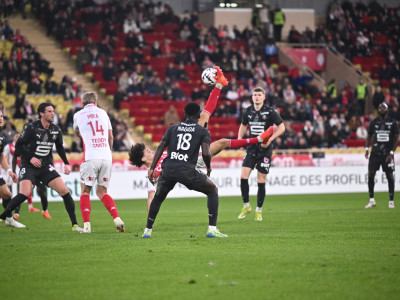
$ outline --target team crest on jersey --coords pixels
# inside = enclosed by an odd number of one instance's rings
[[[264,157],[264,163],[268,164],[269,162],[269,158],[268,157]]]
[[[262,115],[262,119],[265,120],[266,119],[266,115]]]
[[[57,138],[57,135],[53,135],[52,138],[54,140],[58,139]]]

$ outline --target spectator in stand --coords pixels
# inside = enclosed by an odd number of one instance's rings
[[[150,18],[145,14],[145,16],[144,14],[139,22],[139,25],[141,32],[146,33],[154,32],[153,31],[152,26],[152,22]]]
[[[344,146],[343,141],[336,126],[335,126],[331,128],[328,138],[328,146],[332,148],[343,148]]]
[[[382,102],[384,102],[385,97],[383,91],[382,93],[382,89],[380,85],[378,85],[374,93],[372,101],[373,107],[377,110],[379,106]]]
[[[126,90],[128,89],[129,85],[129,76],[128,72],[125,71],[121,73],[121,75],[118,80],[118,87],[123,89]]]
[[[89,59],[89,64],[93,66],[101,66],[102,64],[101,59],[100,61],[101,56],[97,48],[92,48],[90,51],[89,55],[90,61]]]
[[[154,57],[162,56],[163,54],[160,44],[158,40],[155,40],[152,45],[151,50],[151,56]]]
[[[367,85],[364,81],[363,79],[360,79],[359,83],[356,88],[355,93],[357,101],[357,114],[360,115],[364,115],[365,109],[365,103],[367,99],[368,92]]]
[[[101,58],[102,57],[112,57],[113,49],[114,48],[112,40],[110,37],[110,36],[107,35],[103,37],[99,46],[98,49]]]
[[[39,77],[37,73],[34,71],[32,71],[31,74],[31,78],[29,83],[28,84],[27,89],[27,93],[30,94],[41,94],[42,92],[42,81]]]
[[[132,72],[134,68],[133,67],[132,63],[130,61],[129,57],[125,55],[125,57],[124,55],[118,64],[117,67],[119,73],[128,72],[128,73]]]
[[[86,40],[88,38],[89,34],[88,35],[88,30],[85,23],[84,22],[80,22],[79,25],[80,26],[76,29],[75,38],[79,40]]]
[[[367,138],[368,134],[367,127],[368,129],[368,123],[366,122],[362,122],[358,128],[357,126],[356,134],[356,138],[359,139],[365,140]]]
[[[79,49],[78,53],[76,55],[76,67],[78,71],[80,74],[84,73],[84,65],[88,64],[90,60],[90,56],[88,52],[86,50],[84,46],[81,46]]]
[[[173,100],[176,101],[185,101],[186,99],[185,93],[184,92],[180,87],[179,83],[177,82],[176,81],[173,85],[172,94]]]
[[[296,29],[294,25],[291,25],[291,30],[290,28],[288,39],[289,43],[299,43],[300,41],[301,36],[300,32]]]
[[[168,24],[172,24],[176,21],[174,13],[172,9],[169,5],[165,3],[164,6],[162,13],[158,15],[158,19],[159,23],[163,25]]]
[[[394,105],[390,107],[389,112],[389,116],[400,122],[400,114],[399,105]]]
[[[170,126],[176,124],[180,122],[180,119],[175,107],[172,105],[170,105],[169,109],[166,111],[163,118],[165,127],[166,126]]]
[[[290,106],[294,104],[296,100],[296,97],[291,85],[289,83],[289,86],[288,84],[283,92],[283,99],[285,104]]]
[[[143,60],[143,54],[139,47],[137,46],[135,47],[134,47],[130,57],[131,61],[133,65],[141,64]]]
[[[132,14],[128,14],[126,18],[123,23],[123,32],[126,34],[130,33],[128,32],[132,32],[136,34],[137,34],[140,32],[140,28],[138,27],[136,22],[134,19]]]
[[[71,83],[67,81],[64,92],[64,97],[65,101],[71,101],[75,98],[77,97],[76,92]]]
[[[10,24],[8,19],[7,18],[4,22],[4,27],[3,25],[2,32],[5,40],[11,39],[9,38],[12,37],[14,33],[12,26]]]
[[[170,78],[171,81],[175,81],[177,77],[177,70],[174,64],[175,63],[170,62],[167,67],[165,71],[165,73],[166,77]]]
[[[184,25],[182,29],[180,30],[179,35],[181,40],[185,41],[189,40],[190,36],[191,38],[192,32],[190,30],[188,25]]]
[[[274,34],[274,38],[276,42],[281,42],[282,34],[282,29],[285,23],[285,15],[282,11],[279,5],[280,4],[276,4],[275,10],[272,12],[273,28]]]
[[[127,89],[122,88],[124,87],[119,87],[115,95],[114,94],[114,98],[113,107],[118,111],[120,108],[120,103],[123,102],[129,102],[129,98],[127,93]]]
[[[46,94],[50,94],[52,95],[57,94],[59,93],[59,89],[57,83],[50,77],[48,77],[45,82],[44,87]]]
[[[115,63],[112,57],[110,57],[106,62],[103,69],[103,73],[102,76],[104,80],[109,82],[111,81],[115,81],[117,80],[116,67]]]
[[[186,71],[185,67],[183,63],[180,63],[177,70],[176,71],[176,80],[179,81],[189,81],[190,79]]]
[[[390,80],[392,75],[392,70],[388,68],[386,63],[385,63],[378,69],[378,73],[377,71],[380,80]]]
[[[127,92],[129,96],[138,95],[142,95],[143,93],[143,88],[141,83],[139,79],[138,78],[134,78],[130,84],[128,88]]]
[[[25,98],[23,106],[24,106],[26,113],[26,118],[24,119],[29,119],[31,121],[35,119],[35,113],[36,113],[34,108],[32,104],[29,100]]]

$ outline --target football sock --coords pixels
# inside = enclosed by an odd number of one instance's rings
[[[257,207],[262,207],[263,205],[266,192],[265,183],[258,183],[257,201]]]
[[[250,202],[246,202],[245,204],[244,202],[244,207],[250,207]]]
[[[8,204],[10,203],[11,199],[4,199],[3,197],[2,202],[2,204],[4,208],[5,209],[6,209]],[[8,213],[4,216],[6,217],[8,217],[12,216],[11,210],[10,212],[6,212]],[[2,217],[0,217],[1,219],[5,219]]]
[[[222,90],[218,88],[214,88],[210,94],[210,95],[207,101],[203,110],[204,111],[205,111],[211,115],[214,111],[216,107],[217,103],[221,91]]]
[[[256,210],[256,212],[262,212],[262,207],[257,207]]]
[[[41,200],[42,210],[45,211],[48,209],[48,204],[47,191],[46,187],[42,188],[37,188],[37,192],[40,197]]]
[[[241,185],[240,185],[242,197],[244,203],[249,203],[249,188],[248,179],[241,179]]]
[[[5,205],[4,201],[8,202],[6,205],[4,212],[0,215],[0,219],[4,219],[7,217],[11,217],[12,215],[12,211],[20,204],[24,202],[27,198],[28,197],[21,193],[18,193],[17,195],[10,200],[7,200],[3,199],[3,206]]]
[[[105,193],[101,199],[101,200],[106,208],[108,210],[112,217],[114,219],[118,217],[119,217],[118,211],[116,207],[115,203],[113,199],[110,195],[106,194]]]
[[[209,221],[209,225],[212,226],[216,226],[218,214],[218,209],[219,203],[218,194],[210,194],[207,196],[208,200],[207,202]]]
[[[75,211],[75,204],[69,192],[66,195],[62,196],[64,203],[66,209],[69,215],[72,225],[78,224],[77,221]]]
[[[32,192],[27,199],[28,207],[29,209],[33,207],[32,198]]]
[[[14,213],[15,214],[19,214],[21,206],[21,204],[20,204],[15,208]]]
[[[395,185],[393,176],[391,176],[391,179],[389,176],[388,181],[389,197],[390,201],[393,201],[394,197],[394,189]]]
[[[229,140],[229,148],[232,149],[236,149],[244,147],[250,145],[257,144],[259,141],[257,137],[253,138],[245,139],[233,139]]]
[[[209,231],[216,231],[216,226],[211,226],[211,225],[208,227]]]
[[[157,196],[157,192],[156,195],[154,197],[152,202],[151,203],[149,212],[147,222],[146,228],[151,229],[152,229],[154,223],[160,208],[163,201]]]
[[[80,208],[83,220],[83,222],[90,222],[90,218],[91,208],[90,198],[88,194],[82,194],[80,198]]]
[[[369,196],[370,198],[374,198],[374,184],[375,186],[374,178],[368,177],[368,186]]]

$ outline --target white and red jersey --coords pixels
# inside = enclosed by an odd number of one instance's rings
[[[74,130],[79,130],[82,137],[84,150],[83,160],[85,161],[97,159],[108,160],[112,161],[112,155],[108,138],[109,130],[112,130],[110,119],[105,111],[92,104],[88,104],[74,115],[74,122],[73,126]]]
[[[15,151],[15,142],[13,142],[8,144],[7,144],[4,149],[4,156],[7,160],[10,167],[11,169],[12,165],[12,161]],[[18,157],[17,162],[17,166],[20,166],[21,159],[22,158]]]
[[[167,152],[163,153],[158,162],[155,168],[155,169],[156,176],[157,180],[162,171],[162,167],[161,167],[163,160],[169,155],[166,153]],[[156,188],[156,185],[153,185],[148,178],[147,174],[146,176],[147,180],[148,192],[155,192]]]

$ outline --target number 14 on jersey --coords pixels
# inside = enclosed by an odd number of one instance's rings
[[[96,119],[95,126],[93,126],[93,122],[92,121],[88,122],[88,125],[90,125],[93,135],[94,136],[96,136],[96,132],[101,132],[101,135],[104,135],[104,130],[102,125],[99,126],[99,124],[97,120]]]

